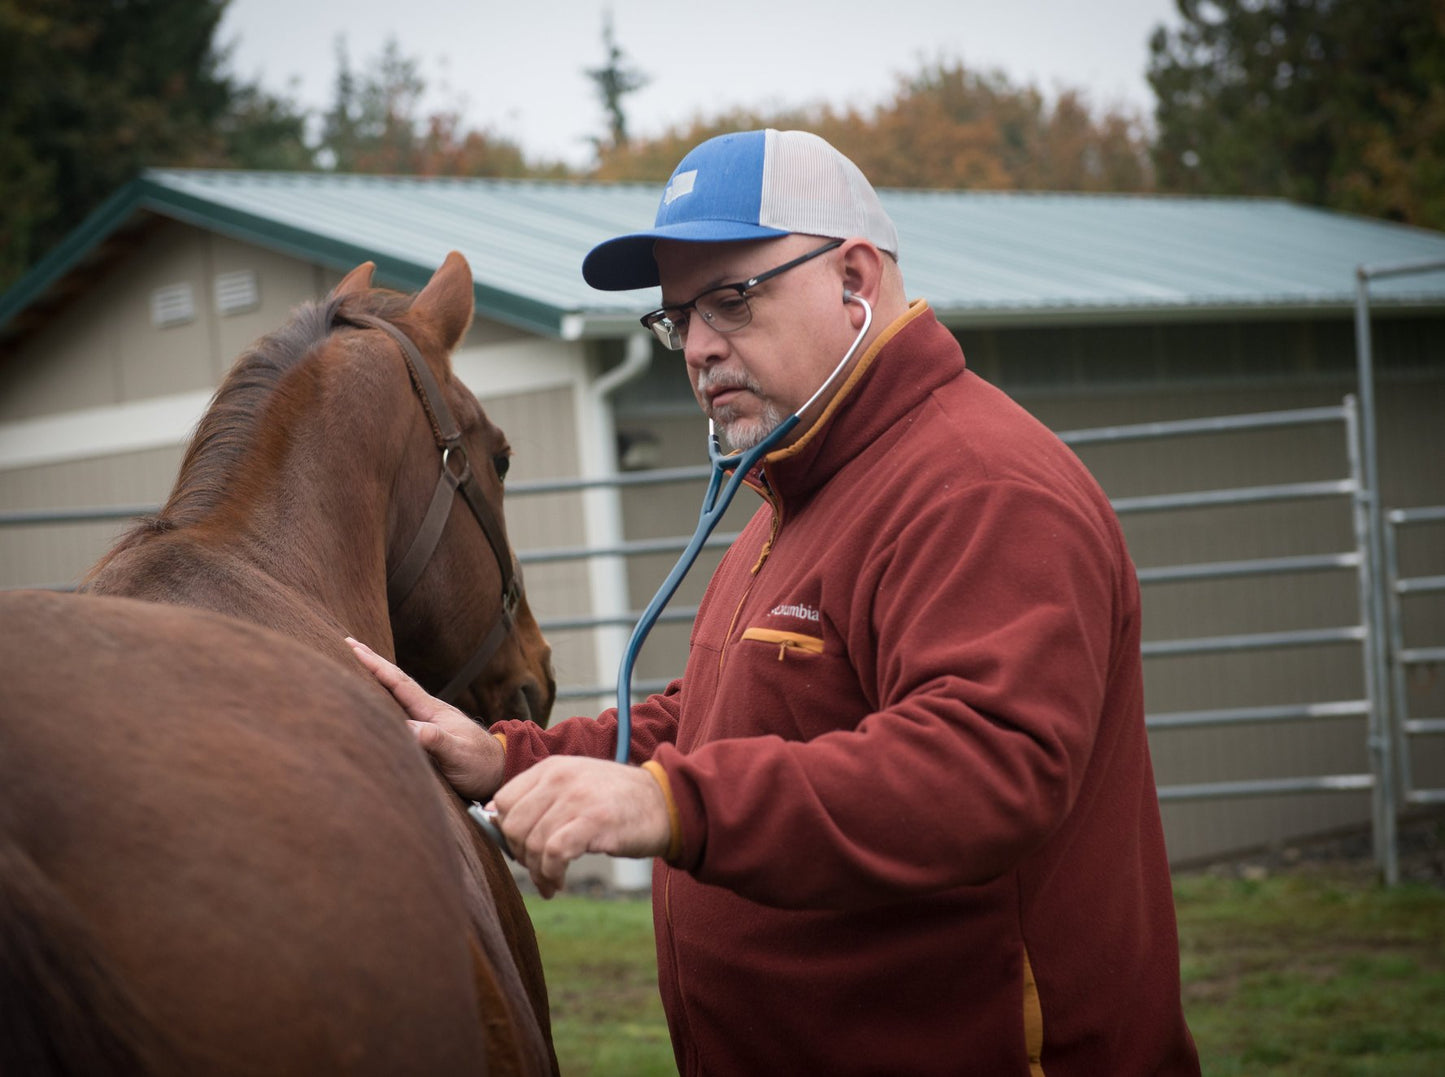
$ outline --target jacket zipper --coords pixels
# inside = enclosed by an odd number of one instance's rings
[[[823,653],[824,643],[821,637],[780,630],[753,627],[745,630],[741,639],[778,645],[778,661],[784,661],[788,651],[818,654]]]
[[[763,545],[757,560],[750,570],[748,584],[736,605],[721,649],[719,653],[718,672],[721,676],[731,638],[743,606],[750,595],[753,583],[771,551],[774,542],[780,530],[782,519],[782,506],[766,479],[766,471],[759,488],[772,509],[772,522],[769,536]]]

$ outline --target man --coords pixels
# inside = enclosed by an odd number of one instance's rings
[[[660,984],[680,1070],[688,1074],[1197,1074],[1199,1065],[1181,1010],[1172,894],[1143,719],[1138,586],[1118,523],[1103,493],[1075,457],[1036,420],[968,370],[955,338],[903,290],[896,231],[861,171],[816,135],[766,130],[723,136],[697,146],[670,178],[653,229],[601,243],[584,260],[584,277],[598,289],[661,287],[663,306],[643,321],[683,356],[699,402],[735,449],[754,445],[811,398],[868,323],[860,350],[751,478],[764,503],[719,565],[699,609],[684,677],[633,709],[632,767],[612,763],[616,712],[542,729],[511,721],[486,734],[373,657],[362,656],[411,712],[420,742],[463,795],[496,804],[504,834],[545,896],[562,885],[567,863],[587,851],[656,858],[654,901]]]

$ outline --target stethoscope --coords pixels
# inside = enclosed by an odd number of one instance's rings
[[[624,764],[628,762],[631,734],[631,682],[633,670],[642,646],[664,609],[695,562],[704,544],[724,514],[746,477],[764,456],[778,446],[799,423],[803,414],[825,393],[854,356],[869,330],[872,320],[872,307],[863,297],[844,291],[844,300],[860,303],[866,312],[864,322],[855,339],[829,375],[806,402],[753,447],[741,453],[723,453],[710,418],[707,448],[712,471],[701,507],[698,526],[677,562],[640,616],[622,656],[617,679],[617,713],[618,731],[615,761]],[[723,477],[727,471],[733,474],[724,484]]]
[[[762,458],[779,445],[800,422],[803,414],[826,392],[855,355],[870,328],[873,315],[871,306],[865,299],[845,290],[842,299],[863,305],[865,319],[853,342],[820,386],[805,403],[753,447],[740,453],[724,453],[710,418],[707,448],[711,470],[696,529],[674,566],[640,616],[625,648],[619,667],[617,682],[617,738],[615,761],[626,765],[630,753],[632,674],[642,646],[671,598],[694,564],[705,543],[728,508],[745,479]],[[497,823],[496,813],[474,803],[468,809],[472,818],[508,855],[512,855]],[[731,477],[724,483],[724,474],[731,472]]]

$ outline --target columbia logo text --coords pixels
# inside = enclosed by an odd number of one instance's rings
[[[813,622],[820,622],[820,611],[816,608],[803,604],[780,604],[769,610],[769,616],[786,617],[791,617]]]

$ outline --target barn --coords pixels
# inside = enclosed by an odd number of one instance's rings
[[[1179,865],[1375,820],[1378,839],[1387,817],[1445,799],[1445,738],[1430,735],[1445,707],[1438,671],[1445,639],[1445,525],[1432,510],[1445,496],[1445,235],[1271,200],[1030,193],[881,190],[900,232],[905,281],[957,335],[971,365],[1057,430],[1095,472],[1120,513],[1145,589],[1146,689],[1151,741],[1171,856]],[[635,321],[656,295],[594,292],[580,280],[579,261],[593,243],[652,220],[655,186],[157,169],[118,192],[0,300],[0,586],[73,586],[133,514],[155,507],[168,491],[188,435],[220,378],[245,347],[364,260],[377,263],[377,281],[406,291],[420,286],[453,248],[468,256],[475,278],[476,320],[455,359],[458,372],[509,436],[516,453],[506,509],[534,609],[554,643],[563,715],[608,706],[627,630],[695,526],[707,432],[678,365]],[[658,686],[681,668],[689,621],[717,544],[684,585],[638,662],[638,687]],[[753,508],[744,494],[718,530],[722,542]],[[1361,382],[1361,324],[1368,329],[1370,376]],[[1371,557],[1370,519],[1389,522]]]

